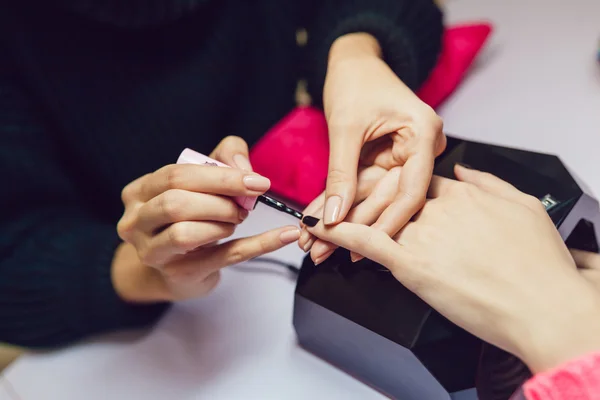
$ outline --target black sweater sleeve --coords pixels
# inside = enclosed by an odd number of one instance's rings
[[[22,89],[16,83],[17,77],[4,64],[0,66],[0,175],[3,179],[0,197],[0,341],[33,348],[53,347],[71,343],[91,335],[118,329],[142,327],[155,321],[166,308],[166,304],[134,305],[123,302],[113,290],[110,274],[112,258],[119,241],[114,224],[102,221],[86,210],[78,197],[76,187],[62,166],[57,144],[51,138],[53,133],[45,128],[39,116]]]
[[[326,73],[329,50],[334,41],[341,36],[350,33],[362,32],[371,34],[377,39],[382,49],[384,59],[402,81],[413,90],[417,90],[425,81],[436,63],[442,46],[443,23],[442,13],[433,0],[325,0],[318,2],[321,8],[318,17],[308,29],[308,88],[314,102],[320,105],[322,101],[322,91]]]

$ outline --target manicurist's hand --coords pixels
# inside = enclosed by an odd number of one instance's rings
[[[600,292],[580,274],[571,255],[539,200],[524,194],[499,178],[477,171],[456,167],[457,181],[434,177],[429,192],[429,199],[420,213],[392,238],[380,230],[360,224],[344,223],[328,227],[321,222],[305,218],[308,231],[321,239],[343,247],[369,258],[387,267],[400,282],[456,324],[487,341],[520,357],[535,372],[546,370],[581,355],[600,349]]]
[[[229,137],[222,141],[209,157],[239,168],[228,168],[187,164],[167,166],[132,182],[123,189],[122,196],[125,212],[118,225],[118,232],[124,242],[117,251],[113,262],[112,277],[116,292],[126,300],[134,302],[171,301],[201,296],[212,290],[218,282],[220,269],[273,251],[297,240],[300,234],[298,227],[288,226],[252,237],[217,243],[233,234],[235,227],[247,217],[248,212],[237,205],[230,197],[237,196],[259,196],[270,188],[269,180],[251,171],[246,143],[238,137]]]
[[[356,221],[373,227],[392,236],[422,207],[433,170],[434,158],[442,152],[446,143],[441,120],[433,109],[419,99],[394,73],[382,58],[381,51],[375,38],[365,33],[343,35],[332,45],[324,88],[324,107],[329,128],[330,150],[329,168],[325,195],[307,208],[309,212],[322,208],[321,218],[327,226],[344,221],[354,202],[357,192],[357,173],[360,166],[376,165],[389,170],[398,166],[404,166],[396,196],[381,203],[375,204]],[[335,247],[317,240],[311,250],[314,259],[324,259],[332,253]],[[310,239],[306,236],[301,244],[304,248]]]

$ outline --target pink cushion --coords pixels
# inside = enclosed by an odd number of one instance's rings
[[[271,129],[251,150],[250,159],[255,171],[269,178],[272,182],[271,191],[301,205],[306,205],[324,190],[324,186],[327,175],[329,149],[327,123],[323,114],[320,110],[313,107],[300,107],[295,109]]]
[[[251,149],[250,158],[256,172],[270,178],[272,183],[271,191],[301,205],[306,205],[324,190],[327,173],[329,146],[326,121],[322,111],[312,107],[302,107],[295,109],[265,134],[261,140]],[[437,65],[418,93],[421,99],[434,108],[438,107],[459,85],[468,69],[486,42],[492,30],[492,25],[485,23],[462,25],[446,29],[443,39],[443,49]]]
[[[485,23],[480,24],[456,26],[446,30],[443,37],[443,50],[436,66],[430,75],[428,79],[423,85],[418,92],[419,97],[426,103],[435,108],[442,104],[455,90],[461,82],[465,74],[483,47],[492,31],[492,25]]]

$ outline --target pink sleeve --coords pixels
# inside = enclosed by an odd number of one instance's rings
[[[543,373],[537,374],[525,383],[520,392],[513,399],[519,399],[524,398],[528,400],[600,400],[600,351],[569,362],[555,369]]]

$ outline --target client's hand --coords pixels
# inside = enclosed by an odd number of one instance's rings
[[[600,254],[587,252],[578,250],[571,250],[572,255],[581,275],[600,293]]]
[[[123,299],[130,301],[170,301],[205,295],[218,283],[220,269],[278,249],[298,239],[300,232],[297,227],[284,227],[252,237],[229,241],[221,244],[216,242],[232,235],[236,226],[247,217],[248,212],[239,207],[229,196],[259,196],[269,189],[270,183],[268,179],[252,172],[247,156],[247,144],[240,138],[231,137],[224,139],[209,157],[240,168],[229,168],[193,165],[169,165],[132,182],[123,189],[122,197],[125,207],[125,212],[118,225],[119,236],[126,242],[117,250],[113,264],[112,274],[114,287]]]
[[[387,267],[399,281],[456,324],[487,341],[520,357],[535,372],[557,365],[569,359],[600,348],[600,295],[579,274],[569,252],[539,200],[520,192],[511,185],[488,174],[457,167],[455,172],[460,182],[434,176],[428,195],[430,199],[420,213],[393,238],[379,230],[359,224],[345,223],[329,227],[305,217],[309,232],[322,239],[363,255]]]

